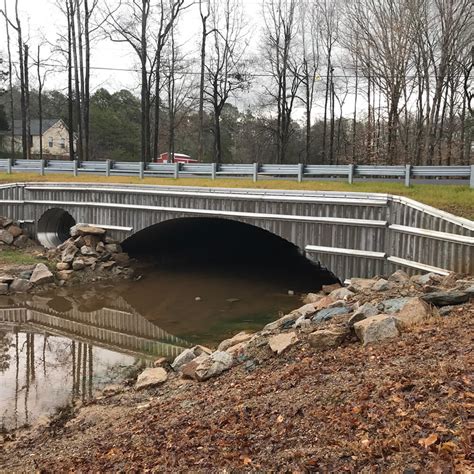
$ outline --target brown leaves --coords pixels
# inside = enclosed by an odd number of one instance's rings
[[[438,435],[434,433],[425,438],[423,438],[419,439],[418,443],[426,449],[427,449],[438,441]]]

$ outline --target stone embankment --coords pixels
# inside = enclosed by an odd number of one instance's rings
[[[130,260],[128,255],[122,251],[120,244],[109,237],[105,229],[84,225],[77,225],[71,228],[71,238],[55,249],[48,250],[42,247],[30,238],[17,222],[5,217],[0,217],[0,257],[2,251],[7,250],[13,251],[10,255],[12,262],[31,259],[39,262],[34,264],[14,263],[0,265],[0,295],[15,294],[43,290],[53,286],[109,279],[128,278],[133,275],[133,271],[129,266]]]
[[[361,344],[365,346],[391,339],[395,339],[425,323],[434,321],[438,318],[448,317],[474,298],[474,278],[451,274],[445,278],[433,273],[409,277],[404,271],[397,271],[388,278],[353,279],[348,287],[342,287],[338,284],[324,287],[319,293],[305,295],[303,306],[267,325],[260,331],[254,334],[242,332],[220,343],[215,351],[202,346],[196,346],[185,350],[170,364],[162,358],[156,361],[154,368],[148,368],[138,377],[136,388],[141,389],[162,384],[172,375],[201,382],[217,376],[237,365],[243,365],[247,371],[251,371],[270,355],[278,356],[294,345],[307,345],[317,351],[333,350],[342,345]]]

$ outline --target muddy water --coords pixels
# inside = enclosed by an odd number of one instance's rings
[[[288,272],[234,265],[231,269],[218,267],[201,270],[202,266],[179,267],[148,265],[138,268],[139,280],[134,281],[57,290],[53,292],[19,298],[0,297],[0,428],[7,430],[28,424],[65,406],[75,398],[87,398],[106,385],[120,382],[142,366],[149,365],[160,355],[172,359],[185,348],[197,343],[215,346],[220,340],[241,330],[257,330],[283,312],[299,305],[298,290],[302,289],[300,281]],[[288,290],[296,291],[296,295],[290,296]]]

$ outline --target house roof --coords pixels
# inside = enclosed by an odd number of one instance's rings
[[[30,119],[30,125],[31,135],[36,136],[40,136],[40,123],[39,119]],[[59,121],[62,119],[57,118],[55,119],[42,119],[42,131],[44,135],[44,131],[45,132]],[[22,120],[14,120],[14,135],[22,136]]]

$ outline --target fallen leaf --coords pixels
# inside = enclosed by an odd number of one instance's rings
[[[438,435],[434,433],[425,438],[423,438],[419,439],[418,443],[426,449],[430,447],[431,445],[435,444],[438,440]]]
[[[284,419],[282,415],[279,415],[277,419],[278,424],[279,423],[282,423]]]
[[[250,458],[246,456],[245,455],[242,459],[242,461],[244,465],[248,465],[252,464],[252,462],[251,458]]]

